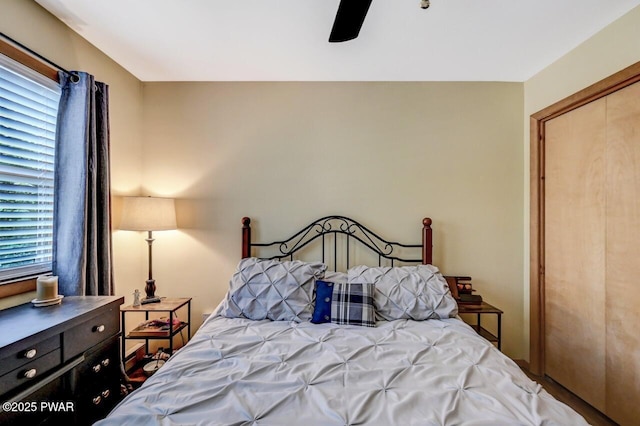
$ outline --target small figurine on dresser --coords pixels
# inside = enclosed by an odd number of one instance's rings
[[[140,293],[138,289],[136,289],[133,294],[134,298],[133,302],[133,306],[141,306],[140,295]]]

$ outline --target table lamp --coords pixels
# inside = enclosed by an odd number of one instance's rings
[[[151,299],[155,298],[156,285],[152,275],[152,244],[154,240],[152,231],[172,230],[177,228],[174,199],[153,197],[123,197],[122,214],[120,226],[121,230],[144,231],[148,232],[148,236],[146,240],[148,244],[148,279],[145,287],[146,299]]]

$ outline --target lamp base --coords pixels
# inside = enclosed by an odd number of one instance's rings
[[[151,279],[150,279],[146,281],[145,291],[147,299],[154,298],[156,289],[155,280]]]

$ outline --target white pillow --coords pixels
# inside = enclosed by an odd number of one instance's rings
[[[221,316],[232,318],[246,318],[254,320],[261,320],[266,319],[302,322],[310,319],[313,312],[313,297],[315,280],[323,277],[326,266],[321,262],[309,263],[298,261],[261,260],[256,258],[245,258],[240,261],[236,270],[230,281],[230,286],[221,310]]]
[[[377,317],[384,320],[407,319],[418,320],[439,319],[457,316],[457,304],[451,293],[447,282],[437,268],[431,265],[418,265],[416,266],[394,267],[375,267],[359,266],[349,269],[348,274],[349,283],[374,283],[376,289],[374,299]]]
[[[348,281],[348,277],[347,273],[342,272],[330,271],[325,271],[323,281],[331,282],[336,283],[347,283]]]

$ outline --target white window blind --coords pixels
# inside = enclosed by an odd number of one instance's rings
[[[0,281],[35,275],[51,270],[54,181],[54,148],[57,113],[60,96],[60,89],[57,83],[0,54]]]

